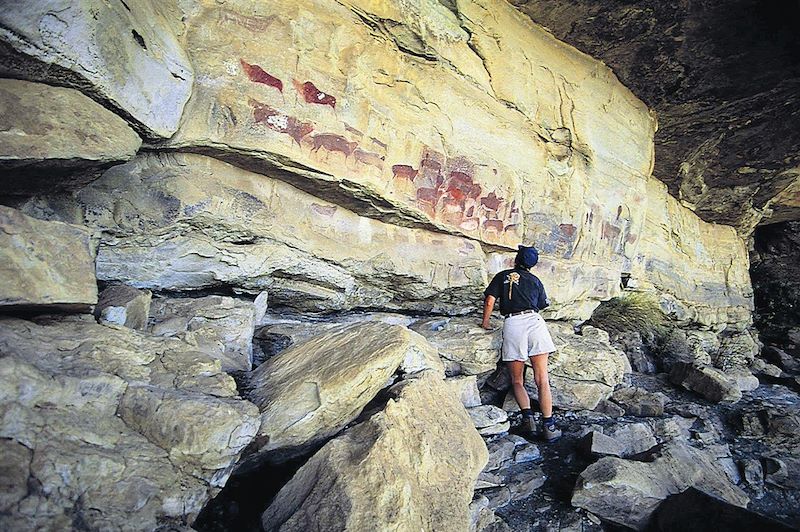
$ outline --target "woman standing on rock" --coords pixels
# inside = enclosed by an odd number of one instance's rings
[[[500,300],[500,312],[505,318],[503,328],[502,359],[507,365],[510,372],[514,395],[522,413],[522,430],[528,437],[537,435],[528,394],[524,387],[524,377],[525,361],[530,359],[538,392],[539,403],[543,417],[542,437],[549,442],[557,440],[562,432],[556,428],[552,413],[552,399],[547,371],[548,355],[556,350],[545,321],[538,312],[548,306],[545,289],[540,280],[529,271],[538,261],[538,252],[535,248],[520,245],[515,261],[515,268],[497,273],[484,292],[485,296],[482,325],[484,329],[490,329],[489,320],[496,300]]]

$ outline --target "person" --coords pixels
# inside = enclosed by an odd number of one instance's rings
[[[509,369],[514,396],[522,412],[522,431],[527,436],[535,436],[537,432],[528,394],[524,387],[525,361],[530,359],[538,392],[539,405],[543,416],[542,437],[549,442],[557,440],[562,432],[557,428],[553,417],[552,400],[547,369],[548,355],[556,350],[547,326],[539,311],[550,305],[541,280],[529,271],[538,261],[538,252],[535,248],[520,245],[516,256],[514,268],[497,273],[484,292],[484,301],[482,327],[490,330],[490,317],[496,301],[499,300],[500,313],[505,317],[503,325],[502,359]]]

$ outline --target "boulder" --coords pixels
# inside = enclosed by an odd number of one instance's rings
[[[98,295],[95,274],[95,243],[90,230],[84,227],[65,223],[38,220],[8,207],[0,206],[0,281],[0,308],[16,307],[57,308],[76,310],[88,310],[89,306],[96,303]]]
[[[221,360],[223,371],[249,371],[252,367],[252,341],[254,333],[255,309],[251,302],[224,296],[208,296],[197,298],[158,298],[152,301],[148,331],[157,336],[179,338],[212,357]]]
[[[422,335],[430,342],[439,349],[440,356],[448,362],[449,373],[454,374],[476,375],[494,370],[500,357],[500,350],[502,334],[499,330],[488,331],[480,327],[479,321],[472,317],[456,317],[452,318],[433,318],[419,321],[411,325],[411,329]]]
[[[665,405],[668,399],[664,394],[658,393],[650,393],[642,388],[634,387],[629,388],[622,388],[614,392],[610,399],[624,408],[625,414],[640,417],[657,417],[663,415]]]
[[[89,182],[108,166],[126,161],[133,157],[141,144],[141,140],[124,120],[76,90],[13,79],[0,79],[0,166],[3,170],[3,194],[18,195],[44,191],[51,192],[64,186],[75,187]]]
[[[486,448],[457,397],[435,376],[423,373],[421,377],[405,381],[395,388],[385,409],[330,441],[308,460],[280,491],[262,516],[262,526],[268,531],[344,530],[359,531],[388,530],[424,530],[459,531],[468,530],[470,521],[469,507],[476,479],[487,458]]]
[[[100,323],[115,324],[143,331],[147,325],[152,297],[152,293],[148,290],[139,290],[126,285],[112,285],[103,290],[98,298],[98,302],[94,309],[94,314]]]
[[[265,362],[250,374],[245,396],[260,408],[262,422],[253,456],[249,457],[250,464],[262,460],[280,462],[304,453],[327,440],[356,418],[369,401],[389,383],[389,379],[411,352],[429,348],[424,339],[403,327],[376,322],[365,322],[335,327],[304,342],[296,344]]]
[[[483,405],[466,409],[475,427],[481,435],[489,435],[500,434],[508,431],[510,427],[507,414],[503,409],[490,405]]]
[[[731,379],[722,371],[710,366],[698,366],[692,363],[678,360],[673,366],[669,376],[671,382],[688,390],[696,392],[712,402],[729,402],[734,403],[740,400],[742,396],[738,383]]]
[[[0,409],[4,413],[0,427],[0,470],[4,471],[0,528],[7,530],[40,529],[73,529],[79,522],[86,529],[115,529],[130,522],[140,529],[155,529],[165,521],[190,524],[204,505],[225,483],[240,453],[255,437],[259,422],[257,407],[237,397],[234,381],[222,372],[219,363],[179,340],[155,338],[124,327],[99,325],[90,316],[43,319],[35,322],[8,318],[0,319]],[[37,489],[30,490],[31,478]]]
[[[579,445],[586,454],[598,456],[615,456],[624,458],[642,453],[658,445],[652,430],[646,423],[623,423],[604,428],[602,432],[595,429],[584,436]]]
[[[753,362],[750,369],[757,375],[764,375],[770,377],[781,377],[782,373],[781,368],[772,364],[768,363],[760,358],[756,358]]]
[[[624,374],[631,370],[624,353],[610,345],[608,334],[601,330],[590,326],[583,327],[583,335],[574,334],[570,325],[557,322],[548,323],[557,351],[549,357],[548,366],[549,378],[554,407],[570,410],[591,410],[597,407],[600,402],[612,394],[614,386],[622,383]],[[526,368],[525,377],[525,387],[532,399],[539,396],[531,370]],[[510,412],[520,410],[511,391],[509,391],[502,407]]]
[[[651,462],[632,461],[614,457],[605,457],[590,466],[579,475],[572,497],[572,505],[591,512],[604,520],[638,530],[644,530],[661,501],[691,487],[745,509],[749,501],[745,493],[730,482],[713,457],[684,444],[670,443],[659,450]]]
[[[130,162],[111,169],[76,195],[89,225],[106,231],[98,249],[98,279],[156,290],[192,290],[225,286],[254,295],[268,289],[271,305],[305,311],[329,311],[363,307],[458,312],[475,307],[475,297],[486,285],[485,256],[479,244],[464,238],[393,225],[370,219],[301,191],[281,181],[196,154],[139,156]]]
[[[135,127],[151,138],[168,138],[176,131],[185,104],[192,92],[193,69],[178,40],[171,22],[166,19],[163,4],[149,0],[132,3],[116,2],[110,3],[99,0],[57,0],[49,2],[17,2],[0,12],[0,37],[6,49],[7,60],[3,62],[2,74],[11,77],[20,77],[79,88],[133,123]]]

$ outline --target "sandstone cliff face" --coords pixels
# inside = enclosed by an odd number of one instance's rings
[[[77,195],[85,212],[66,217],[104,230],[99,259],[99,278],[157,289],[182,290],[224,285],[247,291],[275,288],[278,301],[313,311],[363,306],[463,312],[477,302],[470,294],[510,260],[501,250],[525,240],[542,249],[541,275],[551,291],[553,317],[586,319],[598,301],[618,295],[620,273],[636,270],[658,288],[711,308],[747,305],[746,264],[735,260],[733,277],[710,263],[728,253],[717,246],[717,231],[674,206],[669,219],[647,224],[648,214],[661,210],[669,200],[650,183],[655,122],[647,108],[619,83],[608,68],[562,44],[505,3],[456,2],[450,9],[435,1],[401,9],[391,3],[256,3],[243,0],[224,4],[197,2],[154,8],[142,3],[129,23],[137,35],[136,15],[163,21],[157,32],[170,54],[166,65],[194,73],[191,95],[179,124],[150,125],[131,102],[122,115],[151,138],[157,131],[177,131],[157,149],[199,153],[232,163],[237,169],[200,156],[146,157],[115,169]],[[704,279],[709,290],[686,290],[684,279],[662,273],[672,265],[688,262],[670,247],[647,245],[665,232],[701,240],[709,261],[687,273]],[[131,86],[119,87],[101,75],[87,92],[113,109],[126,99],[105,100],[118,92],[130,95]],[[27,213],[53,216],[53,199],[24,206]],[[186,174],[206,176],[193,193],[177,183]],[[350,247],[341,255],[344,226],[355,232],[343,239],[364,246],[363,259]],[[50,80],[27,62],[11,65],[27,77]],[[45,63],[63,60],[40,49],[36,60]],[[313,231],[294,246],[295,226]],[[286,209],[286,215],[261,207],[270,202]],[[134,76],[144,60],[126,66]],[[71,67],[80,76],[86,70],[80,63]],[[274,182],[285,181],[311,196]],[[56,199],[62,217],[64,200]]]
[[[94,323],[89,316],[38,321],[4,320],[0,327],[1,376],[12,394],[0,398],[9,413],[1,427],[13,480],[6,521],[14,527],[47,506],[34,526],[69,527],[71,511],[87,500],[93,507],[79,518],[102,529],[141,511],[143,527],[191,523],[200,508],[227,479],[244,450],[269,452],[284,449],[305,453],[333,437],[281,497],[289,503],[264,515],[289,528],[314,521],[298,496],[309,488],[299,480],[343,476],[335,497],[392,519],[395,505],[353,495],[364,486],[371,490],[394,447],[430,453],[420,488],[453,516],[445,525],[418,493],[397,502],[419,514],[414,525],[464,529],[474,478],[486,455],[472,423],[486,434],[504,432],[510,424],[496,406],[482,405],[471,422],[441,374],[489,374],[496,362],[496,338],[463,317],[422,337],[397,325],[332,328],[270,360],[252,374],[249,402],[241,399],[225,371],[248,371],[253,361],[249,340],[265,314],[247,299],[269,297],[272,307],[307,314],[370,309],[457,316],[476,309],[489,276],[510,265],[517,243],[535,244],[541,251],[540,275],[551,297],[550,319],[585,320],[601,301],[619,295],[621,274],[668,299],[682,321],[716,331],[747,329],[752,305],[744,241],[732,229],[708,224],[671,198],[653,177],[655,117],[605,66],[557,40],[502,0],[436,2],[243,0],[115,3],[86,1],[18,2],[0,14],[0,75],[25,79],[1,84],[0,158],[9,173],[2,211],[2,256],[13,274],[0,278],[0,297],[5,311],[77,310],[97,303],[97,282],[145,289],[148,324],[140,332]],[[554,384],[567,408],[594,408],[631,369],[604,333],[588,328],[578,336],[567,322],[559,325],[562,354],[554,358]],[[400,387],[396,402],[366,421],[358,414],[393,381],[427,367],[435,372]],[[441,470],[457,468],[452,434],[469,447],[469,461],[450,486]],[[54,101],[56,114],[31,112],[16,131],[12,106],[29,101],[35,109]],[[59,481],[61,447],[74,453],[75,474]],[[383,340],[390,347],[374,356],[375,373],[359,362]],[[341,469],[341,453],[364,457],[363,463]],[[112,491],[117,482],[141,497],[132,501]],[[57,395],[54,411],[39,415],[49,393]],[[445,402],[445,418],[425,406],[439,401]],[[363,524],[360,511],[338,517]],[[68,160],[71,172],[47,173]],[[57,424],[71,416],[81,418],[70,428]],[[350,350],[333,353],[343,335]],[[396,474],[397,487],[417,481]],[[42,493],[26,491],[30,482],[42,484]],[[209,419],[209,427],[195,428],[196,419]]]

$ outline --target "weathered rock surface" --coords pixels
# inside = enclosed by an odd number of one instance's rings
[[[631,278],[638,282],[640,289],[653,287],[676,298],[676,316],[679,320],[707,325],[743,322],[749,325],[753,308],[753,296],[749,272],[749,261],[746,243],[732,227],[706,223],[668,194],[666,186],[652,178],[647,185],[647,208],[636,256],[631,265]]]
[[[503,409],[490,405],[483,405],[466,409],[475,427],[481,435],[489,435],[500,434],[508,431],[510,427],[507,414]]]
[[[147,326],[152,298],[152,293],[147,290],[139,290],[126,285],[113,285],[106,288],[101,292],[93,313],[100,323],[115,324],[143,331]]]
[[[629,388],[622,388],[614,392],[610,399],[623,407],[626,415],[630,415],[640,417],[656,417],[660,416],[664,413],[664,409],[667,399],[663,394],[657,393],[651,393],[641,388],[633,387]]]
[[[216,359],[221,361],[223,371],[249,371],[252,367],[252,352],[255,318],[255,307],[251,302],[224,296],[207,296],[199,298],[157,298],[152,301],[148,331],[157,336],[179,338],[190,345]]]
[[[591,512],[605,520],[643,531],[661,501],[688,488],[692,487],[740,507],[746,507],[749,499],[741,489],[730,483],[713,458],[684,444],[666,444],[651,462],[640,462],[611,457],[606,457],[591,465],[579,476],[572,497],[572,504]]]
[[[11,79],[0,79],[0,166],[4,173],[2,180],[4,196],[28,194],[45,191],[50,192],[64,186],[74,187],[88,183],[110,165],[131,159],[141,145],[141,140],[121,118],[76,90]]]
[[[410,352],[429,349],[426,340],[403,327],[374,322],[338,326],[305,342],[293,346],[259,366],[250,376],[245,396],[260,408],[262,422],[251,460],[283,461],[327,440],[355,418],[375,395],[388,384],[390,378]]]
[[[736,226],[747,232],[774,208],[774,220],[798,219],[797,178],[800,107],[797,88],[800,74],[794,26],[800,11],[796,5],[765,4],[750,0],[696,4],[685,0],[670,3],[648,0],[624,5],[604,2],[551,0],[536,2],[517,0],[512,2],[558,37],[608,64],[628,87],[658,113],[659,125],[655,138],[656,153],[654,175],[669,184],[671,193],[693,207],[705,220]]]
[[[287,306],[302,310],[329,310],[371,307],[458,311],[475,306],[474,297],[486,284],[484,254],[479,245],[466,239],[384,224],[318,199],[281,182],[200,155],[145,156],[112,169],[78,194],[88,224],[106,231],[98,252],[98,278],[109,281],[123,280],[134,286],[153,289],[188,290],[225,285],[256,294],[268,288],[272,307]]]
[[[464,531],[470,526],[469,506],[475,481],[487,458],[486,446],[473,427],[461,403],[436,376],[424,375],[405,382],[397,388],[384,410],[332,440],[313,456],[281,490],[263,515],[262,523],[266,530],[301,531],[316,529],[373,531],[377,529],[405,531],[420,530]]]
[[[178,41],[174,31],[181,22],[162,3],[146,0],[129,4],[122,2],[109,3],[98,0],[32,2],[16,0],[5,6],[0,15],[0,39],[3,43],[1,74],[79,88],[95,99],[130,120],[135,127],[151,138],[167,138],[176,131],[185,104],[190,96],[194,77],[191,64]]]
[[[687,362],[677,362],[673,365],[670,375],[670,381],[688,390],[693,391],[714,402],[735,402],[741,399],[742,395],[738,382],[728,376],[722,371],[710,366],[700,366]]]
[[[411,325],[411,329],[422,335],[433,345],[439,349],[439,355],[444,359],[448,373],[456,375],[475,375],[494,370],[500,357],[500,349],[502,341],[500,330],[488,331],[480,327],[479,321],[473,317],[463,318],[432,318],[419,321]]]
[[[38,220],[11,208],[0,206],[0,307],[14,307],[43,306],[79,309],[86,309],[97,302],[97,284],[95,276],[95,243],[91,231],[84,227],[64,223]]]
[[[575,334],[570,325],[556,322],[548,323],[557,351],[549,357],[548,366],[553,403],[556,407],[564,409],[594,409],[600,401],[609,397],[616,385],[622,383],[624,374],[630,370],[625,354],[610,345],[608,334],[601,330],[590,326],[584,327],[581,335]],[[533,377],[533,371],[527,370],[525,376],[525,385],[531,397],[537,397],[538,393]],[[503,407],[509,411],[519,410],[510,391]]]
[[[36,322],[5,318],[0,321],[0,435],[3,439],[0,467],[5,473],[0,527],[6,530],[67,529],[79,526],[94,529],[109,529],[131,524],[138,529],[154,529],[166,520],[188,526],[202,507],[224,484],[242,449],[254,438],[258,427],[258,409],[237,397],[234,381],[222,372],[218,363],[179,340],[154,338],[126,328],[99,325],[89,316]]]
[[[481,406],[481,400],[475,376],[458,376],[445,379],[445,382],[461,401],[466,408]]]

